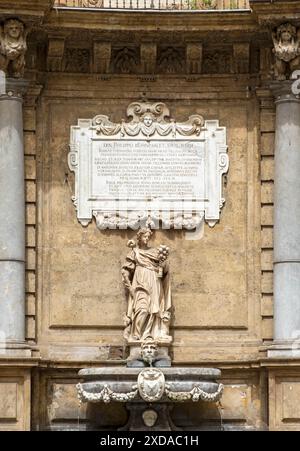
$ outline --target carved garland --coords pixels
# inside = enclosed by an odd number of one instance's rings
[[[90,402],[95,403],[99,402],[110,403],[111,401],[120,402],[128,402],[134,400],[137,396],[139,392],[137,385],[132,385],[132,392],[122,393],[117,393],[110,389],[106,383],[100,393],[91,393],[84,390],[81,383],[76,384],[78,396],[80,402]],[[217,402],[221,399],[224,389],[223,384],[219,384],[217,391],[213,393],[206,392],[199,387],[201,386],[196,386],[189,392],[177,392],[170,390],[170,385],[166,385],[164,392],[168,399],[175,402],[183,402],[188,401],[199,402],[200,400],[206,402]],[[147,401],[155,402],[155,400],[161,399],[160,393],[156,398],[146,399],[145,395],[144,393],[143,399]]]
[[[177,392],[171,391],[169,385],[166,386],[165,392],[168,398],[173,401],[178,402],[182,402],[192,400],[190,401],[197,402],[200,400],[207,402],[216,402],[220,400],[222,396],[224,388],[223,384],[219,384],[218,390],[213,393],[208,393],[202,390],[200,386],[196,386],[189,392]]]
[[[97,115],[93,120],[93,125],[96,126],[97,135],[112,136],[120,133],[122,137],[127,135],[133,137],[141,134],[147,137],[153,136],[156,132],[160,136],[164,137],[171,134],[174,138],[177,133],[182,136],[190,136],[194,135],[199,136],[204,123],[203,117],[199,115],[193,115],[189,117],[189,120],[183,123],[177,123],[173,120],[167,123],[166,118],[170,116],[169,110],[164,103],[156,103],[152,104],[146,103],[140,103],[136,102],[131,104],[128,108],[127,112],[127,116],[133,119],[128,124],[123,120],[121,124],[112,123],[106,115]],[[147,123],[141,121],[141,118],[148,116],[152,120]]]
[[[109,403],[112,401],[123,402],[127,402],[133,400],[136,396],[138,392],[136,384],[132,387],[132,391],[127,393],[117,393],[113,391],[109,388],[107,384],[105,384],[103,389],[98,393],[92,393],[85,391],[80,383],[76,385],[79,401],[82,402],[94,402],[92,403],[99,402]]]

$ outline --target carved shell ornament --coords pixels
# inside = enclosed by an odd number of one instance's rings
[[[160,136],[165,136],[178,134],[182,136],[190,136],[194,135],[199,136],[204,125],[204,120],[202,116],[198,115],[193,115],[189,117],[188,121],[181,123],[177,123],[173,120],[167,120],[170,116],[169,110],[165,104],[160,102],[154,104],[146,102],[143,103],[135,102],[129,105],[127,109],[127,117],[132,119],[128,122],[114,123],[109,120],[108,116],[103,115],[99,115],[94,118],[93,123],[96,127],[96,131],[98,135],[111,136],[116,135],[120,133],[122,137],[127,135],[133,137],[141,134],[148,138],[156,133]]]

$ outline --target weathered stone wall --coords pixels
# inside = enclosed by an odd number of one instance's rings
[[[205,119],[218,119],[227,129],[230,169],[224,184],[225,205],[219,223],[212,229],[206,225],[202,240],[189,240],[183,231],[160,231],[155,234],[155,243],[165,242],[172,249],[171,258],[174,317],[172,332],[174,336],[173,364],[210,364],[225,368],[224,381],[228,386],[225,391],[223,417],[228,426],[238,420],[248,427],[257,427],[263,423],[263,411],[259,389],[252,379],[260,378],[259,373],[242,373],[241,365],[251,369],[251,361],[258,359],[261,342],[260,245],[260,196],[258,131],[259,107],[257,100],[247,89],[249,82],[247,75],[233,81],[233,76],[203,77],[199,80],[189,81],[182,77],[164,76],[152,82],[140,80],[133,76],[121,76],[106,80],[96,76],[49,74],[37,111],[37,130],[39,146],[37,150],[38,234],[38,342],[42,359],[58,362],[62,368],[80,362],[80,366],[99,363],[121,364],[126,354],[123,349],[122,316],[126,308],[125,294],[120,279],[120,266],[127,252],[126,242],[135,235],[133,231],[99,231],[94,222],[84,229],[77,221],[75,210],[71,200],[74,188],[74,179],[68,168],[67,160],[70,126],[76,124],[78,118],[91,118],[98,114],[106,114],[114,121],[124,119],[128,103],[146,96],[149,100],[166,102],[173,117],[180,121],[195,113],[203,115]],[[58,384],[62,409],[54,409],[48,417],[44,411],[44,427],[55,427],[56,421],[68,423],[71,428],[76,421],[78,408],[74,388],[75,369],[71,379],[52,370],[52,376],[44,374],[48,385],[40,390],[42,402],[38,409],[43,409],[46,394],[56,406]],[[219,421],[220,412],[216,410],[205,419]],[[58,383],[56,377],[64,380]]]
[[[122,315],[126,307],[125,295],[120,278],[120,266],[127,252],[126,241],[135,235],[132,231],[99,231],[94,223],[84,229],[77,221],[71,198],[74,190],[74,178],[67,165],[70,126],[77,123],[78,118],[91,118],[97,114],[107,114],[114,122],[123,119],[129,102],[144,99],[166,102],[174,118],[180,121],[195,113],[203,115],[205,119],[218,119],[227,129],[230,169],[224,180],[225,203],[219,224],[212,229],[206,226],[201,240],[188,240],[183,231],[161,231],[156,233],[155,243],[163,242],[170,245],[174,310],[172,329],[174,340],[172,352],[174,365],[213,366],[221,369],[225,391],[220,405],[185,405],[173,410],[173,419],[177,426],[218,429],[222,422],[226,429],[246,429],[299,430],[299,359],[267,358],[267,351],[273,343],[273,209],[275,114],[274,102],[269,86],[273,61],[271,36],[265,24],[281,23],[282,17],[298,23],[299,14],[295,12],[295,1],[250,1],[255,13],[222,12],[203,14],[118,13],[118,20],[110,21],[107,12],[49,11],[50,1],[40,0],[38,12],[30,2],[16,0],[16,7],[22,7],[20,18],[32,24],[39,17],[38,24],[29,37],[26,78],[31,81],[24,105],[25,172],[26,186],[26,341],[32,348],[23,357],[9,358],[0,354],[0,429],[98,429],[105,426],[116,428],[126,423],[127,414],[123,406],[109,405],[104,415],[102,407],[79,405],[75,388],[79,369],[88,366],[124,365],[126,355],[122,335]],[[1,11],[7,18],[12,7],[9,2],[0,0]],[[125,63],[128,53],[132,56],[129,70]]]
[[[260,100],[260,168],[261,190],[261,262],[262,278],[261,287],[262,297],[261,302],[262,324],[262,338],[267,344],[273,337],[273,205],[274,201],[273,197],[274,179],[274,152],[275,130],[275,111],[273,99],[269,91],[258,90],[257,93]]]

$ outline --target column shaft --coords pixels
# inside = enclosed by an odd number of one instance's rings
[[[24,186],[24,160],[23,137],[22,99],[13,92],[0,96],[0,334],[0,338],[10,342],[23,342],[25,338],[25,209]]]
[[[291,82],[277,82],[275,87],[276,103],[276,125],[275,158],[274,225],[274,336],[275,341],[289,341],[291,346],[293,340],[300,336],[300,100],[293,95],[291,89]]]

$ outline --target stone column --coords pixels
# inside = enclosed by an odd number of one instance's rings
[[[25,206],[24,183],[24,157],[23,132],[22,95],[25,91],[27,83],[22,80],[6,79],[6,88],[0,95],[0,335],[0,341],[6,343],[6,349],[24,347],[25,337]]]
[[[291,92],[292,81],[274,82],[271,88],[275,96],[276,110],[275,168],[274,215],[274,348],[268,352],[270,356],[294,357],[300,353],[300,241],[300,100]]]

